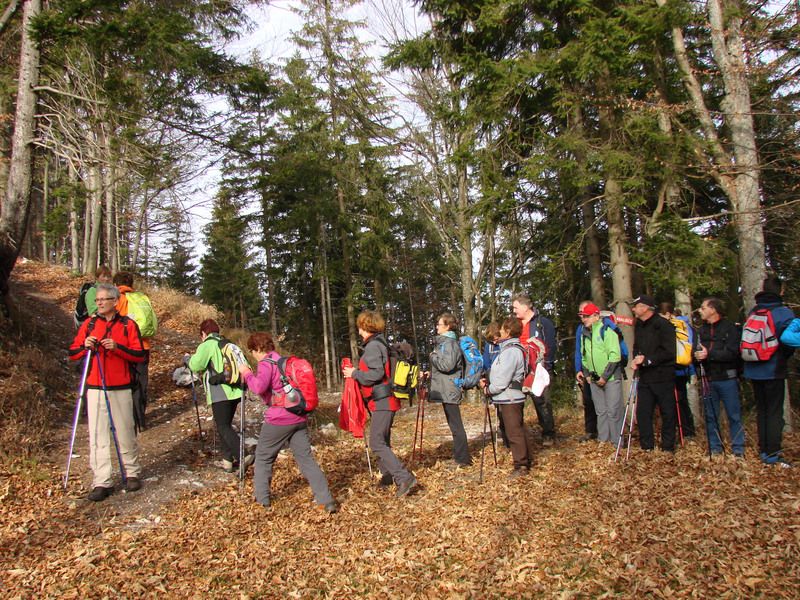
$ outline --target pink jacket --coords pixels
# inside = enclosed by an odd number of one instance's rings
[[[258,363],[255,373],[246,374],[244,378],[249,390],[258,395],[267,407],[264,414],[264,422],[274,425],[293,425],[306,422],[307,418],[293,414],[282,407],[271,406],[272,391],[281,389],[280,373],[277,365],[272,364],[268,359],[276,361],[280,358],[279,353],[272,351]]]

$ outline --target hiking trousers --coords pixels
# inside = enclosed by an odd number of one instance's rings
[[[523,416],[524,404],[523,402],[511,404],[499,404],[497,405],[502,416],[505,429],[505,433],[508,440],[512,456],[514,468],[531,468],[533,460],[533,443],[532,436],[527,431]]]
[[[212,403],[212,412],[215,424],[220,437],[220,448],[223,459],[232,462],[236,462],[239,460],[240,446],[240,435],[233,429],[232,424],[240,399],[238,399],[221,401]]]
[[[463,465],[467,465],[471,464],[471,460],[469,452],[467,435],[464,427],[459,404],[442,403],[443,408],[447,423],[450,429],[453,439],[453,457],[456,463]]]
[[[113,488],[113,465],[118,462],[109,420],[106,402],[103,390],[89,389],[86,391],[90,448],[90,467],[93,472],[93,487]],[[111,415],[116,432],[121,454],[127,477],[139,477],[141,470],[139,463],[139,450],[134,428],[131,390],[108,390],[108,399],[111,406]]]
[[[544,390],[541,396],[536,396],[531,394],[532,399],[539,423],[542,429],[542,434],[544,438],[555,438],[555,427],[553,411],[550,396],[550,386],[548,385]]]
[[[661,450],[673,452],[675,448],[676,411],[673,381],[644,383],[640,381],[637,388],[637,406],[636,415],[640,436],[640,445],[643,450],[652,450],[655,444],[653,422],[655,407],[659,408],[662,422],[661,431]]]
[[[785,392],[785,379],[773,379],[771,380],[751,380],[757,409],[757,426],[759,441],[759,453],[777,457],[781,451],[783,426],[784,428],[783,407]]]
[[[306,422],[290,425],[276,425],[264,422],[261,429],[255,454],[254,473],[254,489],[256,501],[265,506],[270,506],[270,490],[274,463],[281,449],[287,444],[291,451],[300,471],[310,485],[316,502],[323,505],[333,502],[333,498],[326,477],[313,456]]]
[[[617,443],[622,426],[624,414],[624,406],[622,398],[622,380],[615,379],[608,381],[602,388],[593,381],[590,383],[591,395],[597,416],[597,440],[605,442]]]
[[[390,444],[391,429],[395,413],[389,410],[379,410],[372,412],[369,433],[369,447],[377,457],[377,464],[382,476],[390,474],[395,484],[399,484],[411,480],[414,476],[408,472],[392,450]]]

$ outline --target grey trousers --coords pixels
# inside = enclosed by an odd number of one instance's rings
[[[624,406],[622,398],[622,382],[618,380],[610,380],[602,387],[598,386],[595,382],[591,382],[591,396],[597,416],[597,426],[598,440],[615,444],[618,442],[624,415]]]
[[[263,505],[268,506],[270,501],[270,488],[272,476],[273,466],[279,452],[287,442],[299,469],[310,485],[316,502],[323,505],[333,502],[333,497],[330,491],[327,480],[312,454],[306,423],[282,426],[264,423],[261,429],[255,454],[254,473],[254,488],[256,501]]]
[[[396,485],[411,479],[413,475],[407,471],[390,447],[390,436],[395,412],[386,410],[372,412],[369,435],[369,447],[377,457],[378,467],[382,475],[390,474]]]

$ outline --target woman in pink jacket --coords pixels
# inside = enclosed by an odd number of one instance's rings
[[[266,332],[256,332],[249,337],[247,347],[258,362],[255,374],[245,365],[238,365],[249,390],[259,396],[267,407],[264,414],[264,422],[262,426],[255,455],[254,489],[256,501],[265,507],[270,507],[270,488],[273,466],[280,450],[287,444],[292,451],[295,460],[301,472],[310,484],[316,501],[329,513],[337,512],[339,506],[330,491],[327,480],[312,454],[307,425],[307,416],[301,416],[291,413],[282,406],[273,406],[273,396],[284,393],[277,361],[282,357],[276,352],[272,336]]]

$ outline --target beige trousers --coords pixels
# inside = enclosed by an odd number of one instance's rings
[[[107,406],[103,390],[87,389],[87,400],[90,446],[90,466],[93,472],[93,487],[113,487],[112,477],[113,465],[118,462],[108,416]],[[141,470],[139,463],[139,450],[134,428],[132,394],[130,389],[123,390],[108,390],[108,397],[121,455],[127,477],[139,477]]]

